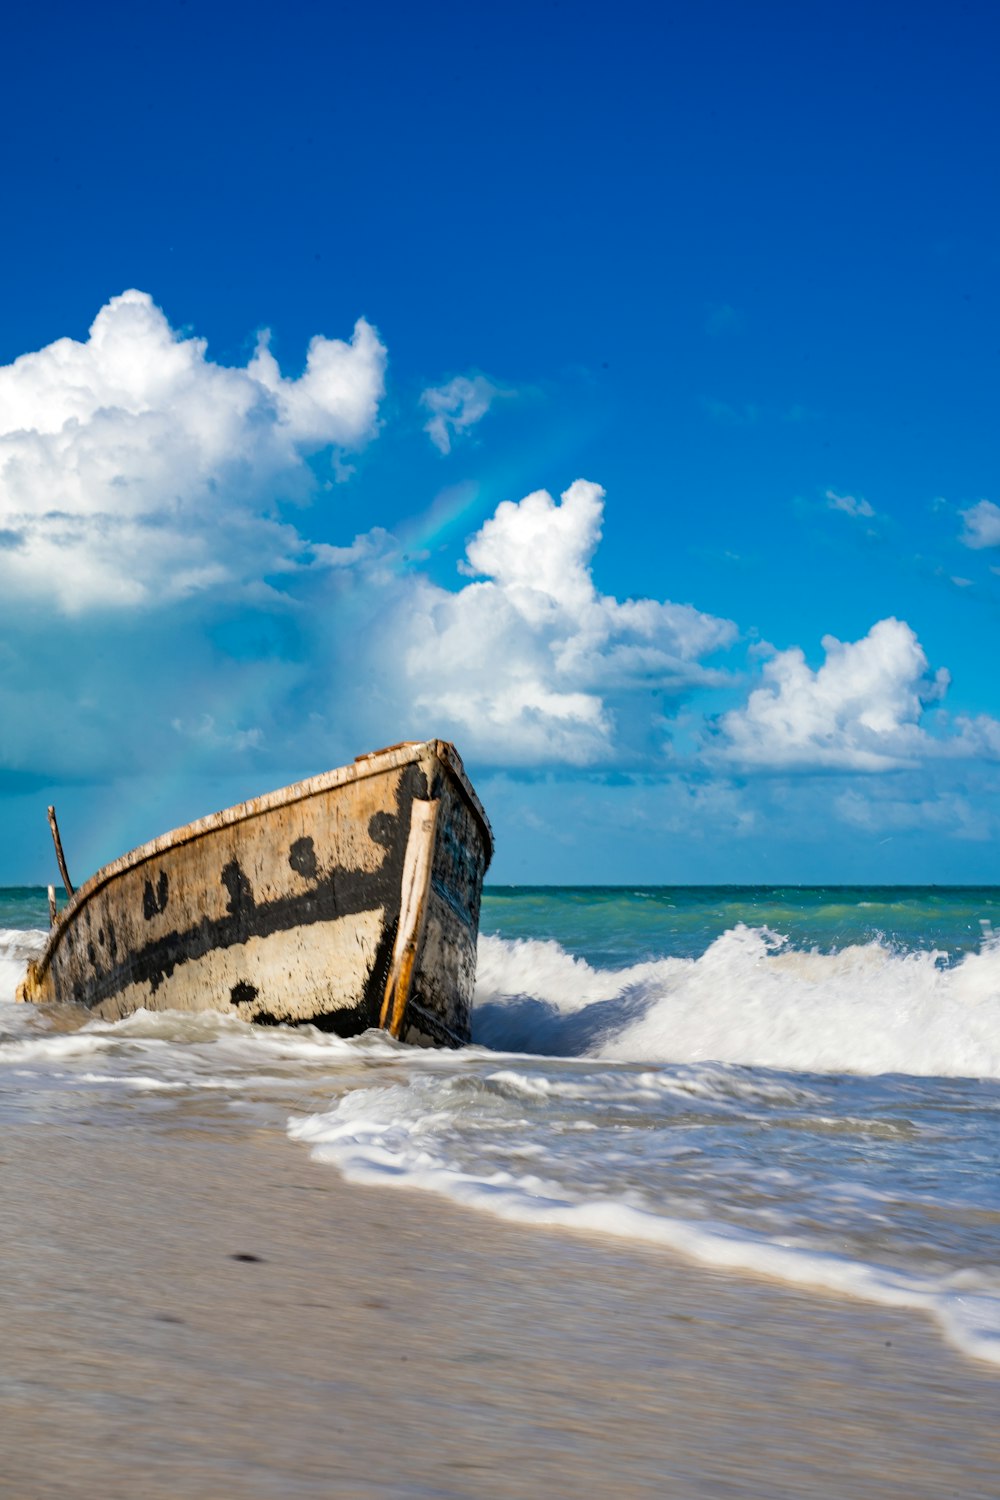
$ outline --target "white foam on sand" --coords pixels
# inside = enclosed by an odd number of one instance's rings
[[[308,1145],[315,1159],[335,1166],[349,1182],[435,1192],[460,1205],[512,1221],[604,1234],[663,1246],[708,1266],[770,1277],[805,1289],[819,1289],[889,1306],[919,1310],[934,1317],[949,1341],[968,1355],[1000,1363],[1000,1272],[986,1268],[914,1269],[867,1262],[809,1244],[774,1210],[760,1217],[772,1232],[750,1231],[712,1218],[710,1205],[670,1198],[671,1145],[668,1134],[662,1137],[659,1153],[664,1192],[662,1203],[650,1209],[647,1196],[635,1189],[614,1146],[594,1146],[586,1118],[562,1126],[584,1132],[585,1169],[575,1173],[549,1146],[543,1113],[534,1132],[517,1129],[516,1115],[506,1122],[480,1107],[451,1079],[425,1077],[384,1087],[351,1090],[328,1111],[289,1120],[290,1137]],[[533,1080],[530,1089],[504,1069],[479,1080],[487,1091],[500,1090],[513,1105],[534,1093],[536,1104],[560,1088]],[[622,1128],[639,1101],[628,1090],[641,1092],[657,1085],[634,1074],[622,1078]],[[874,1219],[886,1209],[881,1193],[872,1191]],[[676,1169],[684,1170],[684,1147],[674,1152]],[[768,1187],[774,1188],[783,1174],[772,1171]]]

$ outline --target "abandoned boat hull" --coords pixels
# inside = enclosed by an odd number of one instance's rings
[[[380,1025],[404,1041],[457,1045],[468,1040],[482,879],[493,849],[489,824],[452,746],[432,741],[375,753],[345,767],[214,815],[153,841],[101,870],[77,891],[53,927],[46,950],[29,969],[18,998],[35,1002],[74,1001],[110,1021],[138,1010],[219,1011],[257,1022],[310,1022],[347,1036]]]

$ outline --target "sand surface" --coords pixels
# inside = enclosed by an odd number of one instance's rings
[[[797,1497],[995,1500],[1000,1492],[1000,1371],[950,1352],[929,1323],[903,1314],[691,1267],[664,1253],[496,1222],[418,1193],[351,1187],[279,1133],[181,1115],[168,1128],[120,1130],[76,1120],[8,1130],[0,1143],[3,1361],[0,1370],[0,1494],[23,1500],[220,1500],[312,1496],[473,1497],[542,1496]]]

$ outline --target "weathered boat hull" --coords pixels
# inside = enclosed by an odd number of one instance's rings
[[[342,768],[211,816],[155,840],[101,870],[77,891],[53,927],[46,949],[28,971],[18,998],[32,1002],[73,1001],[112,1021],[140,1009],[225,1012],[256,1022],[309,1022],[347,1036],[380,1025],[406,1042],[458,1045],[468,1040],[482,880],[493,849],[490,827],[453,747],[440,740],[377,752]]]

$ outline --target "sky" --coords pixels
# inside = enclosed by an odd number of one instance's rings
[[[6,22],[0,110],[0,884],[45,883],[55,876],[44,806],[56,803],[73,879],[167,828],[402,739],[453,738],[495,825],[495,883],[996,883],[1000,826],[1000,108],[995,78],[1000,18],[988,4],[531,4],[154,4],[16,7]]]

